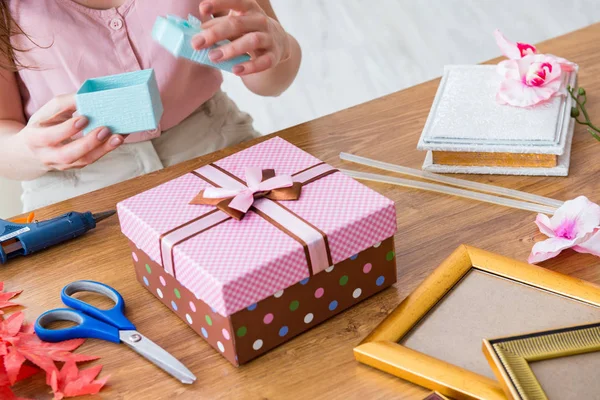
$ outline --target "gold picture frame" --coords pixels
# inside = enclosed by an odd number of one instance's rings
[[[531,368],[530,363],[540,361],[594,352],[600,350],[600,323],[586,325],[553,330],[483,341],[483,351],[506,394],[510,398],[521,400],[547,400],[548,398],[538,379]]]
[[[567,298],[592,309],[594,314],[600,311],[600,288],[590,283],[535,266],[464,245],[456,250],[378,326],[354,350],[355,358],[360,362],[456,399],[476,399],[495,400],[506,399],[503,389],[490,372],[488,377],[413,349],[399,343],[445,298],[472,270],[495,276],[502,280],[519,284],[524,287],[551,294],[563,301]],[[494,335],[482,336],[475,345],[483,364],[488,365],[481,351],[481,341]]]

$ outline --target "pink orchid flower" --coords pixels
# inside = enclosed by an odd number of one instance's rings
[[[497,71],[504,79],[501,84],[496,100],[500,104],[506,104],[518,107],[530,107],[548,100],[555,96],[566,95],[561,78],[562,72],[574,71],[577,65],[565,59],[547,54],[539,54],[536,47],[530,44],[510,41],[497,29],[494,34],[497,43],[503,54],[510,59],[498,63]]]
[[[502,52],[507,58],[515,60],[529,55],[538,54],[537,48],[533,45],[525,43],[517,42],[515,43],[510,41],[502,34],[500,30],[497,29],[493,32],[498,46]],[[569,61],[563,58],[551,55],[547,55],[554,58],[561,66],[562,71],[569,72],[575,69],[576,64]]]
[[[581,253],[587,253],[600,256],[600,206],[590,201],[583,195],[573,200],[566,201],[555,213],[551,218],[543,214],[539,214],[536,219],[536,223],[542,233],[550,238],[535,244],[529,257],[528,261],[533,264],[547,260],[556,256],[565,250],[570,248]]]
[[[553,97],[565,94],[561,79],[562,71],[560,65],[555,58],[541,54],[529,55],[519,59],[502,61],[498,65],[497,72],[502,75],[504,79],[501,83],[497,96],[498,103],[521,107],[529,107],[548,100]]]
[[[497,45],[505,56],[510,59],[518,59],[526,56],[527,55],[534,54],[538,53],[536,47],[530,44],[522,43],[518,42],[514,43],[510,41],[502,34],[500,30],[496,29],[494,33]]]

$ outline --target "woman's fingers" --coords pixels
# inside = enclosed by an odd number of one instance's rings
[[[209,54],[210,61],[217,62],[227,60],[240,55],[250,53],[254,54],[259,50],[271,47],[272,43],[272,39],[268,34],[261,32],[252,32],[241,37],[228,44],[219,47],[210,51]]]
[[[212,15],[210,13],[206,14],[202,12],[202,4],[211,0],[200,0],[199,10],[200,12],[200,20],[203,24],[206,22],[211,20],[212,19]]]
[[[261,55],[250,61],[245,62],[237,65],[233,67],[232,72],[238,76],[242,76],[256,73],[264,71],[270,68],[276,64],[276,57],[273,52],[269,51]]]
[[[200,3],[200,12],[201,16],[216,15],[223,13],[228,13],[232,10],[244,13],[251,11],[262,11],[256,2],[252,0],[205,0]]]
[[[69,165],[74,163],[88,154],[101,146],[108,146],[111,150],[123,143],[123,137],[119,135],[113,135],[112,138],[108,128],[102,127],[94,130],[85,136],[81,138],[72,141],[66,144],[50,149],[50,155],[51,159],[47,161],[54,165]]]
[[[241,37],[246,33],[258,31],[265,31],[268,26],[268,17],[263,14],[256,13],[251,15],[232,15],[224,17],[219,17],[209,21],[203,25],[203,31],[192,39],[192,46],[197,50],[210,47],[223,40]]]
[[[55,125],[56,123],[60,123],[72,117],[72,115],[76,110],[76,102],[74,93],[67,95],[63,95],[55,97],[36,112],[29,120],[29,124],[35,124],[39,126],[44,126]]]
[[[95,162],[110,152],[118,147],[123,142],[123,138],[119,135],[114,135],[100,146],[93,150],[88,153],[70,166],[72,168],[82,168]]]
[[[39,128],[32,129],[37,132],[29,138],[33,141],[30,145],[33,147],[57,146],[64,141],[69,139],[80,132],[88,123],[88,119],[83,116],[78,116],[80,117],[71,118],[64,122],[53,125],[43,126],[39,125]]]

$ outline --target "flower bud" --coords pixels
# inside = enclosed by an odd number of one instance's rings
[[[580,112],[578,108],[576,107],[572,107],[571,112],[571,117],[576,118],[580,115]]]
[[[582,87],[581,86],[578,90],[578,94],[582,96],[586,94],[586,92],[584,88]]]

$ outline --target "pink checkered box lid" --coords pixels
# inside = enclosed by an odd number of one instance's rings
[[[213,227],[173,247],[172,256],[176,280],[223,316],[230,315],[310,276],[310,272],[304,248],[300,243],[253,211],[249,211],[242,220],[231,219]],[[396,231],[396,214],[394,202],[338,171],[304,186],[300,198],[295,201],[280,201],[284,206],[326,234],[333,264],[340,262],[394,235]],[[213,210],[214,206],[188,204],[198,193],[211,185],[191,172],[180,177],[123,201],[117,205],[122,232],[141,250],[162,266],[161,238],[164,234]],[[274,169],[277,174],[293,174],[321,163],[318,159],[280,138],[276,137],[217,161],[214,164],[241,179],[245,180],[245,168],[252,167]]]

